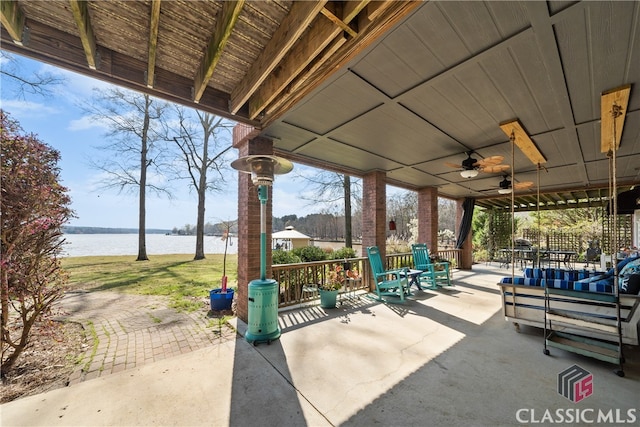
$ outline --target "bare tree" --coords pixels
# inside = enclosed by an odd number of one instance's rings
[[[166,119],[169,104],[155,99],[146,94],[137,93],[116,88],[106,90],[96,90],[93,102],[84,106],[94,119],[105,124],[109,130],[106,135],[108,143],[100,148],[113,154],[98,161],[91,161],[92,166],[105,173],[105,177],[102,181],[102,188],[123,191],[138,192],[139,210],[138,252],[137,261],[148,260],[146,249],[146,190],[171,197],[170,191],[163,180],[148,180],[150,171],[156,171],[158,177],[162,175],[160,171],[163,164],[162,158],[167,153],[160,146],[165,140],[160,132],[162,121]]]
[[[306,200],[310,200],[313,204],[322,203],[329,205],[329,209],[337,207],[340,202],[344,210],[345,228],[345,247],[352,247],[353,242],[352,231],[352,200],[353,198],[358,206],[361,202],[361,190],[359,181],[352,182],[351,177],[347,175],[329,171],[322,171],[313,177],[300,175],[307,183],[306,187],[312,190],[316,197],[312,199],[301,196]]]
[[[20,68],[17,60],[15,56],[4,51],[0,51],[0,63],[2,63],[2,67],[0,67],[0,74],[9,78],[17,85],[15,90],[16,94],[19,98],[24,99],[26,94],[32,94],[42,96],[48,96],[52,94],[52,87],[66,83],[65,78],[49,73],[35,72],[31,74],[27,75]]]
[[[198,199],[197,211],[195,260],[204,259],[204,238],[206,193],[221,191],[225,180],[223,172],[226,164],[225,155],[232,147],[229,138],[232,124],[220,117],[206,113],[196,111],[198,124],[189,116],[187,110],[181,107],[176,107],[178,119],[178,135],[173,137],[179,152],[182,166],[177,169],[177,176],[182,179],[187,179],[191,187],[196,191]],[[215,172],[210,176],[209,171]],[[168,133],[172,132],[167,128]]]

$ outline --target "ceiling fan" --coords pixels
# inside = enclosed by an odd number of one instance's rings
[[[531,181],[520,182],[514,184],[509,180],[507,176],[504,176],[504,178],[499,184],[499,188],[498,192],[501,194],[507,194],[511,193],[512,189],[518,190],[531,188],[535,184]]]
[[[461,164],[457,164],[449,162],[445,162],[446,166],[457,169],[461,169],[461,176],[465,178],[471,178],[477,176],[478,172],[493,173],[498,173],[503,172],[509,169],[509,165],[501,164],[505,157],[497,155],[478,160],[471,157],[474,151],[467,151],[467,158]]]

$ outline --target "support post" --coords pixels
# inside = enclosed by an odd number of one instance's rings
[[[387,225],[386,210],[386,173],[379,171],[374,171],[363,176],[363,201],[362,242],[363,250],[369,246],[378,246],[383,260],[386,260],[386,229]]]
[[[238,318],[248,324],[248,285],[251,280],[261,277],[260,267],[261,263],[261,223],[260,219],[261,205],[258,195],[258,189],[252,182],[250,174],[238,172],[238,285],[236,305]],[[239,157],[258,154],[273,155],[273,143],[270,139],[261,137],[244,137],[236,139],[235,130],[233,145],[239,152]],[[267,278],[271,276],[272,253],[271,245],[266,245],[265,274]],[[264,207],[266,218],[272,218],[272,198],[268,198]],[[266,224],[265,241],[270,241],[272,232],[272,221],[268,220]]]
[[[430,252],[437,253],[438,249],[438,190],[434,187],[426,187],[418,190],[418,242],[427,244]]]

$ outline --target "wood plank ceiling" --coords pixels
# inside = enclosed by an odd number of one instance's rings
[[[617,153],[619,191],[640,183],[640,2],[594,1],[409,2],[405,1],[197,1],[175,0],[104,1],[60,0],[40,1],[2,0],[2,49],[244,123],[248,132],[273,138],[276,152],[292,160],[360,176],[377,169],[386,172],[388,183],[413,190],[434,185],[445,198],[476,197],[480,206],[510,209],[512,197],[496,194],[501,174],[480,173],[476,178],[465,178],[444,163],[461,164],[469,150],[477,160],[502,154],[514,172],[514,183],[540,180],[541,209],[602,204],[609,196],[607,155],[601,152],[601,93],[626,85],[630,91]],[[512,143],[499,126],[517,118],[546,162],[541,172],[517,147],[512,153]],[[516,210],[537,209],[537,187],[515,193]]]

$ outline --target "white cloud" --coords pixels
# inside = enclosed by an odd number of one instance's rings
[[[10,112],[14,116],[19,118],[20,117],[26,115],[33,117],[46,117],[55,114],[62,113],[57,108],[41,103],[15,99],[13,100],[8,100],[2,99],[2,108]]]
[[[107,130],[108,126],[106,122],[102,120],[97,119],[93,116],[88,115],[84,115],[78,119],[71,120],[66,128],[71,131],[82,131],[94,129]]]
[[[66,84],[56,90],[56,96],[66,99],[73,103],[74,103],[80,100],[90,99],[93,93],[94,88],[105,89],[110,88],[115,86],[97,79],[85,76],[71,71],[58,68],[45,64],[43,64],[43,71],[56,75],[66,79]]]

